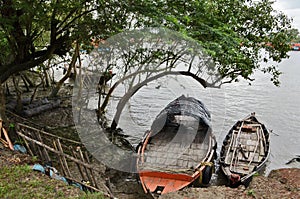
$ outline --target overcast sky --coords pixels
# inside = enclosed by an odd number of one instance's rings
[[[276,0],[276,1],[274,4],[274,8],[277,10],[283,11],[285,14],[292,18],[293,18],[293,23],[292,23],[294,28],[298,28],[299,32],[300,30],[300,0]]]

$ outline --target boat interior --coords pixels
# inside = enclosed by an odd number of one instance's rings
[[[149,140],[143,153],[143,156],[140,168],[152,170],[167,171],[182,173],[193,173],[195,168],[197,168],[202,161],[208,156],[213,143],[211,135],[212,135],[211,128],[200,122],[195,118],[190,116],[176,115],[173,121],[163,126],[163,128],[157,132],[151,132]]]
[[[232,133],[230,139],[228,140],[229,144],[225,149],[226,153],[224,163],[229,166],[230,172],[234,173],[238,173],[246,175],[252,172],[265,160],[267,151],[266,140],[264,130],[261,124],[257,122],[244,120],[246,121],[241,121],[232,129]]]

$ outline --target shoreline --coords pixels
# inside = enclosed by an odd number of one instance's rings
[[[224,185],[213,185],[203,188],[187,187],[182,190],[175,192],[159,196],[159,199],[179,199],[184,198],[191,199],[202,198],[206,199],[215,198],[259,198],[278,198],[282,199],[287,198],[300,198],[300,168],[281,168],[279,169],[272,170],[268,176],[258,175],[254,176],[248,188],[241,186],[237,188],[231,188]],[[115,197],[121,199],[132,199],[145,198],[150,197],[143,193],[141,186],[136,181],[130,180],[125,176],[116,171],[111,172],[106,174],[111,176],[112,193]],[[9,150],[5,148],[0,149],[0,169],[3,169],[7,167],[13,168],[14,166],[25,165],[31,166],[34,162],[32,157],[27,154],[23,154],[19,152]],[[68,198],[68,194],[73,197],[75,192],[78,196],[83,194],[87,198],[96,198],[91,194],[86,194],[75,187],[64,184],[62,190],[69,190],[64,193],[64,197]],[[53,179],[46,175],[46,180],[45,185],[53,183]],[[34,172],[34,176],[41,179],[41,174],[38,172]],[[10,177],[8,173],[4,179],[1,175],[1,181],[6,180]],[[20,192],[20,198],[24,197],[23,193]],[[17,189],[22,189],[22,187],[14,187]],[[62,183],[58,180],[56,180],[58,184]],[[12,186],[9,183],[5,186]],[[28,174],[32,179],[32,174]],[[23,181],[25,179],[19,179],[19,181]],[[107,190],[103,190],[104,194]],[[45,198],[49,198],[46,195]]]
[[[248,188],[241,186],[234,189],[227,187],[224,185],[213,185],[206,188],[199,188],[187,187],[180,191],[160,196],[159,198],[175,199],[188,198],[245,198],[300,198],[299,188],[300,182],[300,168],[276,168],[267,173],[263,172],[263,175],[255,177]],[[69,137],[72,139],[77,139],[74,134],[75,128],[71,127],[74,125],[72,116],[72,112],[70,100],[65,99],[59,108],[44,112],[36,116],[27,119],[38,124],[39,125],[44,127],[52,133]],[[114,196],[121,199],[133,199],[146,198],[147,196],[143,192],[141,185],[139,185],[133,177],[133,175],[126,174],[114,171],[108,172],[104,170],[103,172],[111,180],[111,188]],[[284,178],[276,176],[277,180],[268,176],[274,171],[280,170],[284,175],[288,175],[290,170],[291,175]],[[12,155],[1,158],[1,162],[4,159],[10,159],[16,155]],[[289,183],[296,177],[296,186],[292,184],[290,187]],[[64,93],[70,94],[72,92],[64,90]],[[3,156],[3,148],[0,152],[0,155]],[[274,193],[273,187],[277,187]],[[58,121],[59,117],[64,119]],[[107,189],[102,191],[106,193]]]

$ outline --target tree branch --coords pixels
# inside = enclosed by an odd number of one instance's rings
[[[197,81],[205,88],[207,87],[208,83],[203,79],[188,71],[166,71],[151,77],[137,84],[124,95],[119,102],[117,106],[117,111],[114,117],[113,121],[111,125],[111,129],[114,130],[115,130],[117,126],[123,109],[125,105],[132,96],[142,87],[150,82],[167,75],[180,75],[189,76],[193,78]]]
[[[4,83],[10,76],[18,72],[22,71],[27,70],[36,66],[40,64],[50,58],[55,50],[55,49],[61,44],[57,43],[48,47],[48,49],[43,56],[40,57],[34,60],[30,60],[19,64],[11,63],[13,64],[3,65],[0,69],[0,83]]]

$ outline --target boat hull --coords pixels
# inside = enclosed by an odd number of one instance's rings
[[[147,192],[155,193],[159,194],[163,194],[176,191],[181,189],[187,186],[197,178],[197,176],[196,175],[194,179],[192,176],[181,174],[177,174],[164,172],[150,171],[142,171],[138,174],[140,175],[140,179],[143,185],[144,190]]]
[[[190,98],[180,97],[168,105],[157,117],[152,125],[151,130],[147,131],[137,150],[138,154],[137,165],[137,170],[139,174],[139,178],[145,192],[155,194],[163,194],[179,190],[189,185],[194,184],[203,185],[208,184],[212,174],[216,148],[216,140],[208,123],[208,119],[202,119],[199,117],[210,115],[206,113],[198,114],[197,109],[206,110],[200,102]],[[177,108],[180,103],[184,104],[180,109],[187,108],[179,112]]]
[[[198,162],[195,167],[191,167],[180,169],[169,169],[162,165],[157,163],[156,165],[161,167],[149,169],[149,167],[143,168],[143,167],[147,162],[145,159],[145,149],[147,145],[148,140],[147,138],[145,143],[139,147],[138,151],[137,168],[139,175],[139,179],[145,192],[145,193],[158,194],[164,194],[177,191],[182,189],[187,186],[194,184],[197,186],[207,186],[210,180],[214,167],[213,161],[214,161],[216,154],[216,142],[215,137],[209,137],[210,145],[209,150],[206,151],[206,155],[203,159]],[[150,138],[151,132],[149,132],[148,138]],[[209,173],[204,171],[209,170]]]
[[[248,186],[252,179],[253,175],[261,170],[265,164],[269,156],[270,152],[270,140],[269,133],[264,124],[260,123],[257,119],[253,113],[249,116],[242,120],[237,122],[230,130],[223,142],[220,154],[220,165],[223,172],[226,176],[228,180],[228,185],[232,187],[236,187],[242,184]]]

